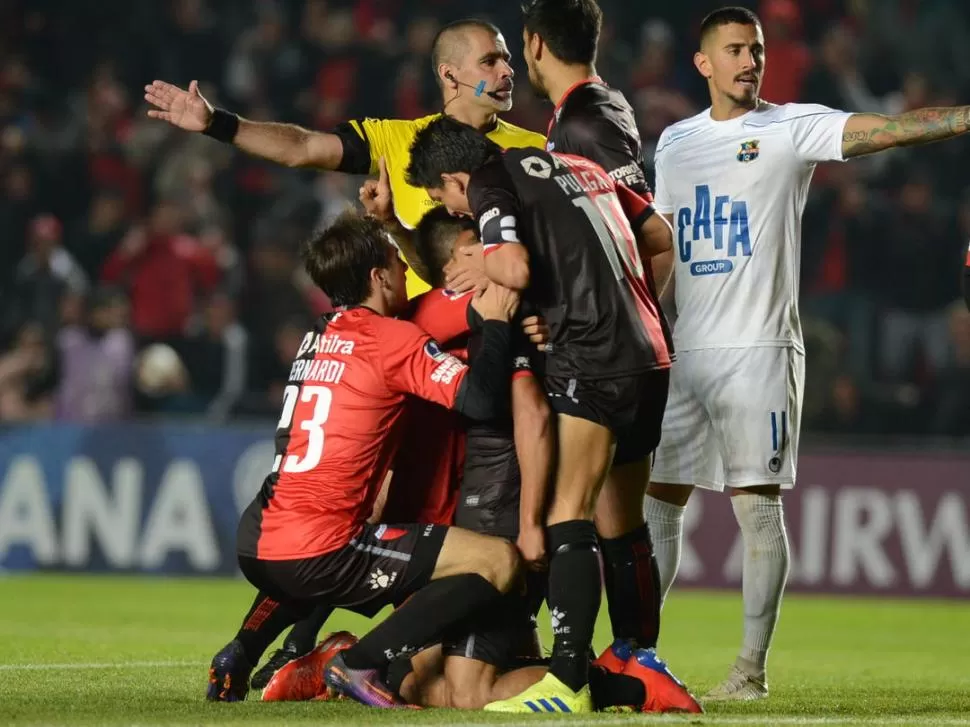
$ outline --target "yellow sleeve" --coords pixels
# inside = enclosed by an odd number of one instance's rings
[[[351,120],[340,125],[332,132],[340,137],[343,144],[343,157],[338,171],[354,174],[376,174],[378,170],[377,162],[382,156],[386,158],[393,154],[395,149],[394,141],[408,132],[412,122],[402,120],[366,118]]]

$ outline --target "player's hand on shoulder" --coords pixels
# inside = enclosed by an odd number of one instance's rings
[[[446,286],[447,290],[457,293],[462,293],[474,290],[484,290],[490,283],[485,273],[483,245],[479,243],[474,245],[468,245],[457,251],[453,259],[446,264],[444,268]]]
[[[520,300],[519,293],[503,286],[491,282],[484,291],[479,290],[473,299],[471,304],[484,320],[498,320],[508,322],[513,318],[518,308]]]
[[[201,93],[197,81],[191,81],[187,90],[163,81],[157,80],[145,86],[145,100],[154,107],[146,113],[149,117],[165,121],[183,130],[200,132],[205,130],[211,121],[214,109]]]
[[[379,168],[379,174],[377,179],[368,179],[359,190],[359,199],[366,212],[370,215],[386,223],[393,219],[393,198],[385,158],[381,157],[378,164]]]

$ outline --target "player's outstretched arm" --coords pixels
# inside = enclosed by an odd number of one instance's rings
[[[910,146],[945,140],[970,131],[970,106],[918,109],[891,116],[876,114],[852,114],[847,121],[843,132],[842,152],[845,159],[873,153],[896,147]]]
[[[257,122],[245,119],[224,110],[214,108],[199,91],[198,82],[193,79],[187,90],[157,79],[145,87],[145,100],[154,107],[147,112],[149,117],[165,121],[183,130],[205,133],[221,141],[233,144],[245,152],[290,167],[312,167],[336,171],[343,157],[343,143],[336,134],[311,131],[296,125],[272,122]]]

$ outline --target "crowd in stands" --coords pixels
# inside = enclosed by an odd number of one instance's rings
[[[309,323],[330,304],[299,269],[298,243],[356,200],[360,177],[283,168],[252,158],[202,135],[185,133],[147,118],[141,89],[156,77],[185,87],[196,78],[207,98],[252,119],[286,121],[321,130],[363,116],[412,118],[441,110],[429,56],[440,23],[466,16],[486,17],[503,28],[519,72],[510,121],[543,132],[552,109],[532,93],[521,60],[521,27],[517,3],[429,0],[173,0],[169,2],[4,0],[0,8],[0,422],[64,419],[92,423],[141,416],[190,415],[220,422],[246,417],[276,417],[291,359]],[[801,303],[808,354],[808,380],[804,417],[808,430],[831,433],[970,436],[970,315],[958,301],[960,262],[970,236],[970,141],[949,142],[818,168],[804,220]],[[765,100],[814,102],[848,110],[894,113],[916,107],[970,104],[970,4],[935,0],[765,0],[747,4],[762,15],[767,41]],[[601,0],[607,22],[597,68],[604,79],[626,92],[638,115],[648,163],[662,128],[705,108],[706,89],[691,63],[700,18],[719,3],[700,0],[666,4]],[[160,388],[151,386],[145,348],[160,342],[177,352],[179,375]]]

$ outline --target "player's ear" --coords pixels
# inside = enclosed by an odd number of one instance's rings
[[[696,51],[693,59],[695,67],[704,78],[710,79],[713,75],[713,70],[709,59],[706,54],[701,51]]]
[[[528,36],[528,41],[531,54],[536,61],[541,60],[544,49],[544,42],[542,38],[537,32]]]
[[[442,189],[452,184],[456,190],[461,193],[464,194],[466,190],[465,180],[461,176],[450,173],[442,173],[441,177],[442,179]]]
[[[458,84],[454,74],[454,69],[448,64],[443,63],[439,65],[437,70],[439,81],[443,87],[449,87],[455,90],[458,90]]]

